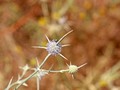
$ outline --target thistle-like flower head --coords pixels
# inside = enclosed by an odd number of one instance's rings
[[[69,73],[73,73],[77,72],[78,68],[76,65],[71,65],[67,68],[69,68]]]
[[[61,52],[61,48],[62,48],[61,44],[57,43],[57,41],[55,40],[51,40],[53,41],[48,42],[47,46],[47,50],[49,54],[54,55],[56,55],[60,53]]]
[[[70,63],[70,65],[67,64],[68,68],[68,72],[71,73],[73,78],[74,78],[73,74],[78,71],[78,69],[86,65],[88,63],[85,63],[79,66],[73,65]]]
[[[70,65],[67,64],[69,73],[73,74],[74,73],[78,71],[78,69],[86,65],[88,63],[85,63],[79,66],[73,65],[70,63]]]
[[[45,35],[46,38],[48,42],[46,46],[47,47],[37,46],[32,46],[35,48],[40,48],[47,49],[45,50],[49,53],[48,54],[45,59],[45,60],[51,55],[59,55],[65,59],[67,60],[67,58],[62,55],[61,52],[62,47],[69,46],[69,44],[63,45],[60,44],[61,41],[69,34],[74,30],[72,30],[70,31],[64,35],[63,34],[63,38],[62,36],[58,41],[56,40],[49,40],[49,38]]]

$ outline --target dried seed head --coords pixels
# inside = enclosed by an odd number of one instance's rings
[[[56,55],[60,53],[61,51],[61,47],[62,49],[61,45],[54,40],[53,40],[49,42],[48,42],[47,46],[47,50],[49,54],[54,55]]]
[[[75,65],[70,65],[69,68],[69,73],[74,73],[78,71],[76,70],[80,69]]]

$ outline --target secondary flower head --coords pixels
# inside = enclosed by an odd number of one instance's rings
[[[71,65],[67,68],[69,68],[69,73],[73,73],[77,72],[78,68],[76,65]]]
[[[67,64],[68,68],[68,72],[72,74],[72,78],[74,78],[73,74],[78,71],[78,69],[86,65],[88,63],[85,63],[79,66],[73,65],[70,63],[70,65]]]
[[[70,72],[72,74],[78,71],[78,69],[86,65],[88,63],[83,64],[79,66],[73,65],[72,66],[70,62],[70,65],[67,65],[68,67],[69,74]]]
[[[63,45],[60,44],[61,41],[69,34],[74,30],[72,30],[67,33],[57,41],[58,40],[49,40],[49,38],[45,35],[46,38],[48,42],[46,46],[47,47],[39,46],[32,46],[35,48],[40,48],[47,49],[45,50],[49,53],[48,54],[45,59],[45,60],[51,55],[59,55],[65,59],[68,59],[62,55],[61,52],[62,47],[69,46],[69,44]]]

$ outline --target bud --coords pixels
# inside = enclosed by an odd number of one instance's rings
[[[80,69],[75,65],[70,65],[69,68],[69,73],[74,73],[78,71],[76,70]]]

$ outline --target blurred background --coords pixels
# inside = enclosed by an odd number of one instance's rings
[[[36,62],[35,58],[37,57],[41,63],[47,54],[47,52],[43,49],[35,49],[31,47],[37,45],[46,46],[47,41],[45,37],[45,33],[50,39],[50,40],[54,39],[59,39],[66,33],[71,30],[74,31],[64,39],[61,43],[66,44],[70,43],[71,46],[62,49],[62,54],[69,59],[67,61],[58,56],[51,56],[46,63],[43,68],[48,70],[53,64],[53,70],[65,69],[67,68],[66,63],[70,63],[74,64],[78,66],[82,64],[87,62],[88,64],[82,68],[77,71],[74,75],[75,80],[71,76],[71,74],[67,73],[62,74],[58,73],[51,73],[42,78],[40,85],[41,90],[120,90],[120,0],[0,0],[0,90],[4,90],[12,76],[14,77],[13,82],[17,81],[17,76],[22,72],[19,68],[20,66],[24,66],[27,64],[31,67],[36,67]],[[27,81],[28,87],[21,86],[20,90],[36,90],[36,81],[34,78]]]

